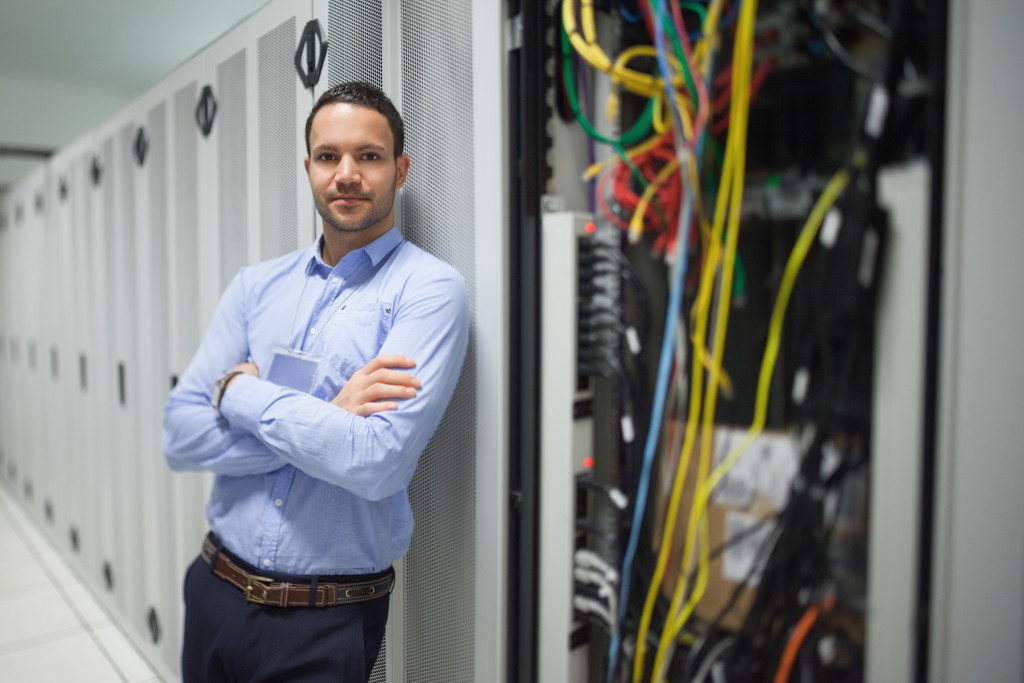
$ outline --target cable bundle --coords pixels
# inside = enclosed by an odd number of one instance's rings
[[[874,217],[873,176],[879,130],[877,101],[864,114],[868,140],[856,139],[847,160],[821,192],[779,273],[757,383],[753,419],[743,440],[713,467],[716,401],[729,382],[723,363],[735,279],[742,276],[738,253],[751,99],[778,63],[774,57],[755,58],[757,0],[734,1],[728,14],[725,0],[704,4],[662,0],[620,2],[623,18],[645,24],[653,45],[630,46],[612,60],[597,43],[592,0],[562,1],[562,68],[572,114],[593,139],[611,146],[616,156],[591,165],[583,177],[598,178],[596,198],[603,217],[637,244],[646,232],[655,233],[652,250],[670,265],[670,288],[653,395],[631,394],[630,404],[651,405],[642,460],[637,468],[629,536],[623,552],[617,601],[603,599],[603,606],[618,613],[610,628],[607,683],[619,679],[623,654],[631,657],[631,681],[668,681],[679,642],[691,642],[684,669],[701,681],[727,652],[744,680],[787,679],[803,643],[840,599],[830,582],[829,529],[823,502],[865,458],[864,403],[870,400],[870,341],[863,330],[869,330],[881,236],[864,225],[881,225]],[[800,321],[808,327],[801,356],[812,393],[798,421],[806,438],[799,475],[760,556],[765,575],[742,632],[719,640],[713,622],[696,641],[684,631],[707,588],[709,561],[719,549],[711,549],[707,514],[714,488],[766,427],[769,392],[782,343],[783,326],[799,273],[808,259],[816,259],[811,314]],[[582,113],[575,96],[573,52],[613,81],[611,110],[617,114],[621,87],[647,100],[642,114],[621,137],[600,135]],[[677,442],[660,445],[678,455],[660,541],[655,566],[634,566],[647,516],[653,466],[662,437],[671,384],[675,386],[677,415],[685,416],[685,429]],[[686,484],[692,489],[678,578],[667,605],[661,594]],[[823,451],[849,434],[837,470],[823,474]],[[705,142],[711,134],[720,157],[700,184]],[[844,218],[854,225],[834,251],[828,241]],[[609,350],[588,346],[585,357],[613,367]],[[681,315],[686,281],[696,284],[689,316]],[[713,66],[723,43],[732,54],[716,77]],[[873,100],[893,96],[893,80],[874,90]],[[633,580],[642,582],[647,594],[641,605],[631,591]],[[633,66],[653,57],[658,69],[648,74]],[[863,292],[856,287],[858,273],[870,273]],[[837,422],[833,399],[846,411]],[[690,259],[689,248],[699,249],[698,258]],[[801,376],[787,379],[800,387]],[[684,10],[696,21],[684,22]],[[695,481],[685,481],[695,468]]]

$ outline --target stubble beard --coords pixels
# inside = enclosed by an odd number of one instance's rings
[[[316,196],[315,203],[318,212],[325,223],[338,231],[348,233],[358,232],[369,229],[387,217],[393,206],[395,194],[395,188],[393,183],[390,191],[378,200],[372,195],[366,198],[371,202],[370,212],[363,218],[346,220],[332,211],[330,205],[323,196]]]

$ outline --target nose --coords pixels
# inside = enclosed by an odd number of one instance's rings
[[[346,154],[341,156],[336,167],[335,174],[335,182],[339,184],[347,184],[360,181],[359,165],[351,155]]]

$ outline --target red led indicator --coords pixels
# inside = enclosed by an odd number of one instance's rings
[[[589,469],[593,467],[594,462],[593,457],[589,456],[584,458],[583,463],[583,468]]]
[[[596,227],[595,223],[591,221],[586,224],[585,227],[586,232],[590,234],[594,234],[596,231]]]

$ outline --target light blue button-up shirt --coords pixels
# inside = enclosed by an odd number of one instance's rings
[[[467,293],[464,278],[452,267],[403,240],[397,226],[373,242],[346,255],[333,269],[322,261],[319,240],[309,248],[241,269],[226,289],[198,351],[170,395],[164,414],[163,449],[172,470],[209,470],[216,474],[206,514],[210,527],[231,551],[257,567],[292,574],[358,574],[382,571],[407,552],[414,524],[406,490],[421,454],[440,421],[458,379],[468,339]],[[422,382],[414,399],[398,399],[398,409],[361,418],[329,403],[357,370],[381,353],[407,355],[417,363],[409,372]],[[271,384],[265,377],[276,349],[288,347],[321,360],[311,394]],[[227,369],[248,360],[256,364],[262,376],[240,375],[223,396],[220,415],[210,404],[213,384]]]

